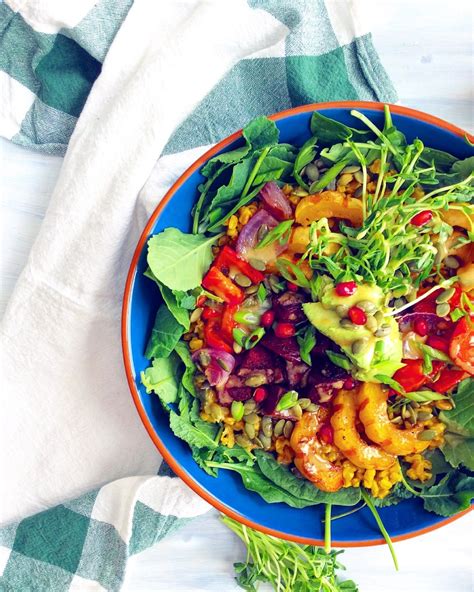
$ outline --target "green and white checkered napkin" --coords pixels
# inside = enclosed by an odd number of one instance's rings
[[[119,323],[124,280],[134,246],[149,214],[178,175],[209,146],[255,117],[311,102],[355,99],[395,101],[395,93],[378,59],[355,2],[348,0],[201,0],[148,2],[144,0],[84,0],[80,2],[46,2],[42,0],[9,0],[0,6],[0,134],[19,144],[51,154],[62,154],[68,149],[60,177],[40,233],[7,310],[2,327],[4,382],[0,400],[1,500],[0,559],[0,591],[119,590],[129,556],[153,544],[187,520],[209,508],[178,480],[167,476],[127,477],[152,473],[160,463],[133,410],[121,365]]]

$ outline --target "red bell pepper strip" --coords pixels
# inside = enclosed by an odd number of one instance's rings
[[[205,320],[220,318],[222,313],[222,310],[218,310],[218,309],[207,306],[203,308],[202,317]]]
[[[410,360],[403,360],[404,367],[396,371],[393,377],[405,390],[407,392],[415,391],[427,383],[430,378],[423,373],[423,361],[418,359],[414,360],[408,359]]]
[[[441,372],[438,379],[430,386],[435,391],[442,394],[448,393],[451,389],[469,375],[462,370],[453,369],[449,368],[444,368]]]
[[[232,347],[224,340],[222,332],[220,320],[216,319],[209,319],[204,326],[204,334],[206,345],[211,348],[221,349],[229,353],[233,353]]]
[[[449,347],[449,353],[455,364],[470,374],[474,376],[474,315],[470,318],[464,317],[459,320],[456,325],[452,335]]]
[[[216,266],[212,266],[202,281],[202,286],[207,290],[219,297],[229,304],[238,304],[242,302],[245,296],[243,291],[238,286],[232,282],[232,280],[219,270]]]
[[[234,316],[238,309],[238,305],[233,305],[229,304],[225,306],[224,311],[222,317],[221,328],[222,326],[222,332],[225,337],[226,341],[233,343],[233,330],[237,324],[234,318]]]
[[[227,245],[222,248],[215,261],[215,266],[221,270],[224,268],[228,269],[232,266],[237,268],[241,273],[249,278],[254,284],[258,284],[264,280],[264,274],[255,269],[247,262],[238,256],[236,252]]]
[[[431,313],[436,314],[436,299],[444,289],[440,288],[413,306],[413,311],[419,313]],[[457,283],[452,286],[456,290],[448,302],[449,302],[452,311],[459,306],[462,292],[461,286]],[[420,296],[430,288],[426,288],[419,290],[417,296]]]

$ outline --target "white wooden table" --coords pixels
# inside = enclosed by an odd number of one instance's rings
[[[473,17],[474,9],[470,0],[399,0],[371,2],[374,20],[374,40],[383,62],[398,90],[402,104],[423,110],[448,120],[472,132],[474,127]],[[423,592],[469,592],[473,590],[472,575],[472,546],[473,520],[469,515],[439,531],[395,545],[402,571],[394,573],[387,547],[348,550],[343,557],[349,575],[358,582],[362,592],[394,592],[400,590]],[[126,592],[228,592],[239,589],[232,580],[232,563],[243,557],[242,548],[237,539],[220,523],[214,512],[195,521],[160,544],[131,559],[125,588]],[[0,188],[1,201],[0,222],[1,243],[0,260],[0,317],[3,312],[40,226],[62,162],[61,158],[44,156],[22,149],[0,138],[0,159],[1,163]]]

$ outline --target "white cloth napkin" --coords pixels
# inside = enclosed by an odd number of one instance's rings
[[[145,0],[136,0],[110,50],[74,132],[43,226],[6,312],[1,330],[2,375],[0,431],[0,523],[5,524],[123,476],[155,473],[161,459],[142,426],[133,405],[123,372],[120,333],[120,314],[124,282],[134,246],[147,219],[164,192],[140,192],[171,133],[228,70],[241,59],[272,46],[284,38],[287,28],[265,11],[252,10],[244,0],[218,0],[150,3]],[[165,187],[206,147],[159,160],[150,187]]]

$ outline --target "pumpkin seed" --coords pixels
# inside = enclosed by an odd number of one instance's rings
[[[237,444],[244,448],[247,448],[251,446],[251,443],[249,439],[243,434],[238,434],[235,436],[235,440]]]
[[[248,437],[251,441],[252,440],[255,438],[256,434],[256,430],[254,425],[250,423],[246,423],[244,429],[245,433]]]
[[[303,412],[301,407],[298,403],[291,408],[290,408],[289,412],[290,414],[298,419],[301,419]]]
[[[335,309],[336,312],[339,317],[343,318],[347,317],[349,308],[347,305],[337,305]]]
[[[258,415],[254,412],[251,413],[243,416],[245,423],[251,423],[252,425],[256,425],[259,423],[260,419]]]
[[[354,197],[357,198],[361,197],[363,193],[363,189],[364,188],[360,187],[359,188],[358,187],[354,193]],[[357,177],[358,173],[357,172],[355,176],[357,180],[358,180]],[[363,182],[361,181],[359,181],[359,182]]]
[[[355,172],[354,177],[358,183],[363,184],[364,176],[363,177],[363,172],[359,170]],[[362,188],[359,188],[357,191],[360,189],[360,194],[362,194]]]
[[[241,273],[237,273],[234,279],[237,284],[242,287],[249,287],[252,283],[250,279],[245,275]]]
[[[444,263],[447,268],[452,269],[457,269],[460,267],[460,263],[456,256],[449,256],[445,258]]]
[[[355,330],[357,330],[361,328],[362,327],[361,325],[357,325],[351,322],[350,319],[346,318],[344,318],[340,320],[340,323],[341,327],[348,329]]]
[[[198,307],[191,313],[190,318],[190,323],[195,323],[200,318],[204,308]]]
[[[444,302],[442,303],[437,305],[436,308],[436,312],[437,316],[442,317],[444,317],[448,315],[450,311],[450,306],[448,302]]]
[[[402,297],[398,298],[396,298],[393,303],[393,307],[398,309],[406,304],[406,299]]]
[[[398,425],[402,423],[403,423],[403,421],[402,417],[398,416],[397,416],[392,419],[391,418],[391,423]]]
[[[250,295],[254,294],[258,291],[259,287],[258,285],[254,284],[245,289],[245,293],[248,295]]]
[[[206,367],[211,363],[211,359],[210,355],[206,352],[205,351],[201,351],[199,354],[199,362],[202,367]]]
[[[271,446],[272,442],[271,438],[271,434],[268,436],[260,431],[258,438],[262,444],[263,448],[267,451]]]
[[[338,185],[342,185],[344,186],[348,184],[352,181],[353,177],[353,175],[351,174],[341,174],[338,181]]]
[[[276,437],[279,437],[283,432],[284,426],[285,428],[285,423],[286,423],[284,419],[280,419],[275,425],[273,429],[273,432]]]
[[[319,405],[315,404],[316,403],[311,403],[307,408],[306,410],[309,412],[314,412],[318,410],[319,409]]]
[[[235,342],[233,344],[233,349],[236,354],[240,354],[241,353],[243,349],[241,345]]]
[[[349,165],[342,169],[341,174],[353,174],[361,170],[360,166],[356,165]]]
[[[233,418],[237,421],[240,421],[244,415],[244,404],[240,401],[233,401],[231,407],[231,414]]]
[[[248,377],[243,383],[247,386],[254,387],[258,387],[266,383],[267,382],[266,375],[263,373],[258,373]]]
[[[420,403],[419,403],[416,401],[411,401],[410,404],[411,407],[415,409],[421,408],[420,407]]]
[[[326,188],[328,189],[326,190],[335,190],[336,188],[336,179],[334,179],[330,181]]]
[[[257,299],[255,295],[249,295],[242,303],[242,307],[245,308],[250,308],[256,305],[257,303]]]
[[[325,162],[321,159],[318,159],[314,161],[314,164],[319,168],[320,168],[325,166]]]
[[[302,398],[298,400],[298,402],[299,406],[304,410],[308,408],[311,404],[311,400],[308,398]]]
[[[418,414],[418,421],[428,421],[433,417],[432,413],[424,411],[419,411]]]
[[[293,191],[293,194],[299,197],[304,197],[309,195],[309,193],[304,189],[300,187],[299,187]]]
[[[290,438],[291,435],[293,430],[293,422],[292,422],[288,420],[284,425],[283,434],[286,438]]]
[[[367,318],[365,325],[367,328],[368,329],[373,332],[374,331],[377,329],[378,325],[377,321],[373,315],[368,315]]]
[[[244,414],[247,415],[248,415],[256,410],[257,406],[256,402],[254,400],[250,399],[244,403]]]
[[[266,263],[261,260],[257,258],[249,258],[248,263],[255,269],[261,271],[265,271],[266,267]]]
[[[384,319],[384,315],[382,311],[377,311],[374,315],[374,317],[379,325],[381,325],[383,323]]]
[[[409,411],[409,415],[410,415],[409,419],[412,424],[415,424],[417,421],[417,412],[411,405],[408,409]]]
[[[264,416],[261,423],[261,428],[263,432],[263,434],[267,437],[271,437],[271,436],[273,432],[273,427],[272,420],[269,416]]]
[[[253,442],[256,446],[258,448],[262,448],[264,447],[262,442],[260,438],[257,435],[253,440]]]
[[[410,413],[408,407],[407,409],[407,405],[403,405],[401,409],[401,414],[400,414],[403,419],[407,419],[410,417]]]
[[[366,349],[367,343],[367,339],[359,339],[355,341],[354,341],[351,348],[353,355],[357,355],[361,353]]]
[[[436,430],[432,430],[428,429],[421,432],[417,435],[418,440],[425,441],[430,441],[436,438],[437,434]]]
[[[357,301],[356,306],[360,308],[365,312],[369,314],[372,314],[376,312],[377,308],[377,306],[372,302],[368,300],[362,300],[358,302]]]
[[[380,338],[389,335],[391,332],[391,327],[389,324],[383,323],[375,332],[375,336]]]
[[[442,291],[444,292],[442,292],[436,299],[436,304],[439,304],[446,303],[452,298],[456,291],[454,287]]]
[[[230,372],[231,370],[231,369],[227,363],[222,359],[221,358],[217,358],[216,360],[219,366],[226,372]]]
[[[434,263],[436,265],[440,265],[447,256],[448,255],[448,251],[446,247],[443,243],[438,242],[436,246],[437,246],[437,252],[435,256]]]
[[[305,167],[305,171],[304,172],[310,181],[316,181],[319,179],[320,173],[318,167],[314,164],[310,163]]]

